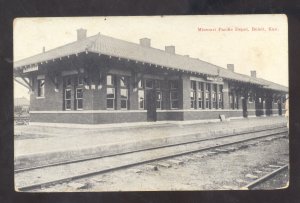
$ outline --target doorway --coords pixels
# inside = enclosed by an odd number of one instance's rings
[[[149,89],[147,90],[146,91],[146,101],[147,117],[147,121],[157,121],[156,103],[156,93],[154,89]]]
[[[242,100],[242,107],[243,113],[243,117],[246,118],[248,117],[247,104],[247,100],[248,99],[244,98]]]

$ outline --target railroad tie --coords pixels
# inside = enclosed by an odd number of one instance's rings
[[[161,162],[157,163],[157,165],[165,168],[170,168],[171,166],[171,165],[167,163],[166,163]]]

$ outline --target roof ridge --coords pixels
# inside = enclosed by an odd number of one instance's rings
[[[183,58],[187,58],[191,60],[195,60],[203,62],[216,67],[225,69],[226,70],[225,68],[219,66],[209,62],[202,60],[198,58],[188,57],[187,56],[175,53],[173,54],[169,53],[164,50],[158,48],[152,47],[142,46],[139,44],[134,42],[128,41],[121,39],[113,37],[106,35],[101,34],[101,36],[102,36],[113,39],[113,40],[117,40],[122,41],[122,42],[131,44],[135,46],[144,48],[145,49],[156,50],[161,52],[165,54],[171,55],[172,56],[174,55],[179,56]]]

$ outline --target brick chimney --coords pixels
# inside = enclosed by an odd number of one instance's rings
[[[172,54],[175,54],[175,46],[171,45],[172,46],[165,46],[165,51]]]
[[[77,41],[80,41],[86,38],[87,36],[87,30],[82,28],[78,29],[77,30]]]
[[[42,53],[45,53],[45,46],[43,46]]]
[[[250,71],[251,75],[251,77],[257,78],[256,77],[256,72],[257,71],[254,70]]]
[[[147,38],[141,38],[140,41],[140,45],[146,47],[150,47],[151,45],[151,39]]]
[[[234,72],[234,64],[227,64],[227,69],[233,72]]]

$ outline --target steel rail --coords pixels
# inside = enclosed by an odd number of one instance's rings
[[[190,144],[207,141],[212,140],[216,140],[229,137],[233,137],[246,134],[253,133],[263,132],[273,130],[287,128],[284,126],[280,126],[282,127],[278,127],[267,129],[250,132],[244,132],[217,137],[211,138],[206,138],[192,141],[176,143],[177,144],[161,145],[163,146],[145,148],[143,149],[133,150],[125,152],[112,154],[97,156],[80,159],[75,159],[75,160],[59,162],[48,164],[42,165],[26,168],[15,169],[14,172],[17,173],[24,172],[37,169],[45,168],[53,166],[56,166],[68,164],[82,162],[97,159],[122,155],[139,152],[150,150],[165,148],[177,146],[181,145]],[[185,135],[184,136],[190,135],[189,136],[197,135],[200,133],[194,133]]]
[[[240,189],[246,190],[250,190],[257,186],[258,185],[269,180],[271,178],[276,175],[282,171],[286,169],[288,169],[289,165],[290,164],[287,164],[283,166],[265,175],[260,178],[259,178],[245,186]]]
[[[85,173],[78,175],[73,176],[52,181],[50,181],[42,183],[34,184],[17,188],[20,191],[28,191],[41,188],[50,186],[62,183],[84,178],[92,176],[106,173],[111,172],[118,170],[124,169],[135,166],[149,163],[162,160],[189,154],[199,152],[206,151],[214,149],[233,145],[243,143],[249,141],[256,140],[280,134],[286,133],[287,131],[283,132],[275,133],[272,134],[260,136],[252,138],[249,138],[233,142],[215,146],[207,147],[201,149],[193,150],[177,153],[171,155],[163,156],[156,158],[154,158],[137,162],[126,164],[119,166],[92,172]]]

